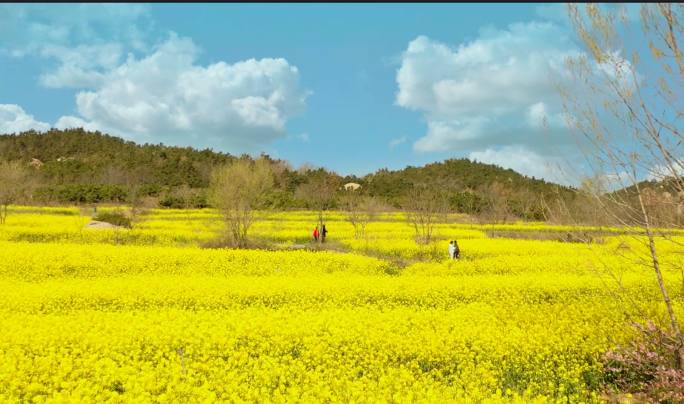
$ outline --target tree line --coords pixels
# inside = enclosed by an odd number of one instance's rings
[[[64,130],[52,129],[43,133],[31,130],[17,134],[0,135],[0,161],[17,162],[29,170],[29,176],[36,185],[30,194],[32,203],[88,204],[106,202],[130,204],[147,197],[157,198],[159,207],[180,208],[200,208],[213,206],[208,193],[214,168],[242,160],[255,160],[248,156],[236,156],[207,149],[199,150],[188,147],[172,147],[161,144],[139,144],[97,132],[90,132],[79,128]],[[526,177],[512,170],[463,159],[452,159],[420,167],[409,167],[396,171],[382,169],[361,177],[350,175],[345,176],[308,164],[295,168],[287,161],[261,155],[273,174],[273,186],[260,201],[260,209],[312,209],[316,203],[307,200],[297,190],[307,183],[323,178],[337,189],[335,195],[329,203],[331,209],[339,208],[343,193],[340,188],[348,182],[360,184],[359,193],[391,208],[401,209],[403,197],[411,188],[427,186],[440,189],[445,193],[450,211],[478,215],[496,216],[501,220],[520,218],[528,220],[543,220],[543,207],[540,196],[561,192],[566,197],[572,197],[572,190],[540,179]]]

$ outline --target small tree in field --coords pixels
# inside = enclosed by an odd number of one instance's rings
[[[658,324],[675,337],[670,351],[659,354],[674,356],[676,366],[662,370],[676,376],[677,382],[668,386],[684,394],[684,333],[670,297],[673,291],[668,288],[666,278],[682,273],[681,260],[663,257],[663,247],[684,253],[684,244],[669,233],[668,229],[680,227],[677,215],[678,194],[684,191],[684,133],[681,122],[684,112],[684,4],[659,3],[642,5],[636,32],[625,7],[620,6],[608,12],[596,4],[568,4],[568,13],[585,52],[566,58],[571,84],[561,83],[559,89],[570,128],[574,131],[589,163],[612,186],[586,186],[585,192],[598,205],[606,223],[625,229],[624,242],[633,241],[629,253],[616,250],[620,262],[640,266],[654,278],[668,320],[661,324],[631,298],[632,308],[641,318],[642,324]],[[625,293],[616,267],[606,266],[605,272],[618,284],[618,290]],[[661,181],[655,189],[642,181],[646,176]]]
[[[405,195],[402,204],[403,209],[406,215],[407,222],[415,229],[417,242],[424,244],[429,244],[433,236],[435,224],[439,222],[440,219],[444,220],[447,212],[448,204],[447,198],[439,191],[423,186],[418,186],[408,190]]]
[[[182,200],[184,212],[188,221],[190,220],[190,213],[189,211],[192,205],[192,199],[195,195],[195,193],[189,185],[183,183],[175,192],[176,196]]]
[[[210,197],[214,206],[223,214],[229,233],[235,246],[242,247],[246,246],[248,239],[248,232],[254,220],[256,210],[266,193],[272,189],[274,181],[272,173],[267,162],[261,158],[254,162],[248,159],[242,158],[235,161],[230,164],[216,167],[212,173],[210,189]]]
[[[125,175],[125,179],[121,183],[126,185],[128,194],[127,197],[131,208],[131,212],[134,218],[137,217],[138,214],[143,205],[144,201],[142,185],[151,179],[151,173],[143,167],[139,167],[134,170],[123,173]],[[107,171],[110,176],[117,172],[111,168]],[[118,183],[113,183],[113,185],[118,185]]]
[[[143,200],[141,192],[141,184],[136,181],[130,181],[127,188],[128,192],[128,200],[131,207],[131,212],[135,218],[143,203]]]
[[[322,231],[325,220],[325,212],[331,208],[333,203],[338,186],[338,182],[327,176],[318,176],[310,179],[308,183],[302,185],[296,189],[295,196],[298,198],[306,201],[310,208],[316,212],[319,231]],[[323,242],[323,237],[319,237],[319,242]]]
[[[0,162],[0,225],[4,225],[7,217],[9,205],[15,204],[23,201],[29,198],[33,189],[33,182],[28,171],[21,166],[19,162]]]
[[[492,226],[496,223],[506,224],[507,221],[514,215],[508,202],[509,192],[504,186],[504,185],[498,182],[495,182],[484,189],[483,193],[487,201],[483,212],[487,219],[492,222]]]
[[[361,195],[358,190],[349,189],[351,190],[345,191],[345,195],[341,198],[340,202],[346,217],[355,230],[355,235],[357,238],[365,234],[365,230],[368,224],[376,220],[379,212],[379,205],[376,200],[366,196]]]

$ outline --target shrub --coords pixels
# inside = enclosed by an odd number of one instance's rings
[[[130,218],[118,212],[102,212],[97,215],[93,220],[109,223],[113,225],[120,226],[127,228],[131,228],[132,223]]]
[[[177,197],[170,195],[166,195],[165,197],[158,200],[158,204],[160,207],[174,209],[182,209],[185,205],[183,197]]]
[[[684,403],[684,371],[680,370],[677,352],[681,343],[673,332],[660,328],[650,322],[646,325],[635,324],[634,327],[638,334],[637,338],[625,345],[610,351],[602,356],[606,380],[615,394],[618,390],[624,393],[631,393],[637,398],[650,402],[669,403]]]
[[[184,197],[169,195],[167,195],[163,198],[159,199],[158,204],[160,207],[174,209],[184,209],[186,206]],[[195,195],[190,198],[189,205],[190,208],[200,209],[210,207],[206,197],[203,193],[199,195]]]

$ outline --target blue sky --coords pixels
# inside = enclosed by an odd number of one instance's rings
[[[562,120],[562,110],[551,76],[562,68],[564,54],[579,49],[564,19],[564,5],[500,4],[88,4],[34,5],[0,4],[0,132],[82,126],[135,141],[258,154],[262,151],[298,165],[306,161],[345,174],[361,175],[382,168],[399,169],[462,156],[511,168],[529,176],[550,178],[544,163],[578,154]],[[547,116],[551,133],[541,131],[541,116]]]

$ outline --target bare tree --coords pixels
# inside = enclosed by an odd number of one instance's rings
[[[292,171],[293,167],[292,166],[288,161],[284,160],[277,160],[271,164],[271,169],[276,177],[280,177],[286,169],[287,170]]]
[[[315,165],[312,163],[308,162],[304,162],[297,168],[297,172],[300,174],[306,174],[306,172],[315,170]]]
[[[514,194],[514,199],[515,199],[519,214],[525,222],[529,221],[541,207],[540,201],[540,197],[529,190],[520,190]]]
[[[682,154],[684,146],[684,134],[681,130],[681,120],[684,116],[684,55],[682,51],[684,28],[684,4],[641,4],[639,42],[633,40],[633,28],[624,6],[607,11],[603,10],[596,4],[587,4],[584,11],[576,4],[567,4],[570,18],[585,52],[566,59],[571,76],[569,82],[559,82],[558,87],[564,106],[569,127],[573,130],[588,162],[595,171],[604,173],[603,177],[609,184],[594,184],[585,191],[601,208],[607,222],[625,229],[625,238],[632,234],[638,248],[631,249],[630,259],[633,264],[641,265],[654,275],[664,304],[667,309],[669,326],[680,341],[677,351],[679,369],[684,371],[684,336],[664,279],[664,272],[682,273],[680,261],[663,259],[655,243],[668,242],[679,248],[684,247],[665,230],[678,226],[671,213],[679,202],[674,196],[684,191],[684,161]],[[667,180],[671,187],[670,197],[659,198],[641,181],[646,177]],[[640,310],[643,320],[657,322]],[[610,275],[619,285],[619,279],[611,271]],[[636,43],[648,45],[634,47]]]
[[[332,178],[324,175],[321,175],[310,179],[308,183],[302,185],[296,189],[295,196],[300,199],[306,201],[310,208],[316,212],[317,216],[318,228],[322,231],[325,220],[325,214],[332,206],[339,183]],[[320,237],[318,241],[323,242],[323,237]]]
[[[113,165],[109,165],[102,170],[99,175],[99,180],[102,184],[107,185],[124,185],[128,177],[125,171]]]
[[[186,184],[181,185],[183,186],[178,187],[175,191],[176,196],[183,200],[183,209],[188,210],[192,205],[192,199],[195,194],[191,187]]]
[[[344,196],[340,200],[341,205],[345,213],[346,218],[355,229],[355,235],[357,238],[365,234],[365,230],[369,223],[377,220],[380,206],[376,200],[367,196],[362,196],[358,190],[351,189],[346,191]]]
[[[123,183],[126,185],[128,192],[128,201],[131,207],[131,211],[134,218],[136,218],[138,213],[144,202],[142,190],[143,184],[148,183],[152,176],[148,169],[144,167],[137,167],[137,168],[127,173],[126,174],[126,178]]]
[[[482,191],[487,202],[484,208],[484,214],[493,224],[499,222],[503,224],[514,215],[508,202],[509,192],[500,182],[495,182]]]
[[[189,210],[192,205],[192,199],[195,195],[195,193],[189,185],[185,184],[176,189],[175,192],[176,196],[180,198],[183,204],[183,208],[186,214],[186,217],[189,222],[190,218],[190,214]]]
[[[407,191],[402,204],[408,224],[414,228],[416,233],[416,241],[422,244],[426,244],[430,243],[434,233],[435,224],[441,220],[445,221],[448,204],[447,198],[439,191],[423,186],[416,186]]]
[[[213,203],[222,213],[233,242],[238,247],[246,247],[248,232],[254,220],[256,208],[264,196],[273,186],[273,175],[265,159],[252,160],[244,158],[234,160],[231,164],[215,167],[212,177],[210,189],[210,197]]]
[[[34,186],[34,182],[31,177],[29,172],[21,166],[19,162],[0,162],[0,225],[4,225],[8,214],[8,207],[13,204],[27,200],[31,195]]]

